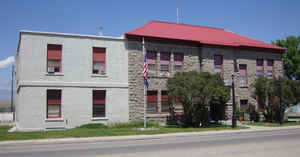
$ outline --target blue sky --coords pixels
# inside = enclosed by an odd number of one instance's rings
[[[300,14],[299,10],[300,0],[291,0],[287,1],[281,0],[211,0],[207,1],[201,0],[190,1],[174,0],[170,1],[154,0],[149,1],[135,0],[118,1],[112,0],[86,0],[82,1],[54,0],[28,0],[24,1],[10,0],[1,0],[0,11],[0,19],[1,23],[0,28],[0,62],[11,56],[15,56],[18,40],[18,31],[23,29],[28,30],[53,32],[74,33],[97,35],[98,27],[102,26],[104,35],[113,36],[119,36],[152,20],[159,20],[172,22],[176,22],[176,8],[179,8],[180,16],[180,23],[217,27],[224,28],[231,31],[269,43],[272,40],[281,39],[291,35],[300,36]],[[8,90],[10,86],[10,67],[0,67],[0,90]],[[0,97],[6,97],[9,93],[5,95],[0,93]]]

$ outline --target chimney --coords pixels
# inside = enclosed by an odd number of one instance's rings
[[[103,29],[102,27],[99,27],[99,36],[103,36],[103,31],[102,33]]]

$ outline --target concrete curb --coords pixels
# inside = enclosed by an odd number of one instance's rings
[[[60,144],[84,143],[103,142],[123,141],[142,140],[160,139],[164,138],[177,137],[196,136],[213,135],[226,134],[241,133],[245,133],[263,131],[287,130],[290,129],[300,129],[300,126],[275,127],[263,127],[253,126],[249,126],[248,125],[249,129],[231,130],[209,131],[198,132],[178,133],[163,134],[149,135],[139,135],[119,136],[115,136],[95,137],[73,138],[68,138],[48,139],[30,140],[26,140],[8,141],[0,142],[0,147],[3,146],[19,146],[27,144],[34,145]]]

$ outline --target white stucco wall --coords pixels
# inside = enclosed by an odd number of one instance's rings
[[[88,88],[66,87],[62,88],[56,87],[24,87],[20,90],[19,99],[23,101],[18,105],[18,111],[17,118],[18,116],[17,126],[18,130],[24,131],[37,130],[51,129],[56,128],[71,128],[79,126],[83,124],[92,123],[101,123],[108,124],[106,123],[124,122],[128,122],[128,90],[124,88],[125,89],[113,88]],[[47,105],[46,96],[46,89],[62,89],[61,109],[62,113],[62,118],[54,119],[47,119],[46,116]],[[106,90],[106,118],[92,119],[92,89],[102,90]]]
[[[21,32],[17,60],[17,79],[16,112],[16,125],[19,130],[38,130],[50,128],[71,128],[89,123],[104,123],[127,122],[129,118],[128,111],[128,59],[125,47],[125,40],[117,38],[94,37],[70,35],[47,33]],[[47,89],[62,89],[62,118],[54,120],[46,119],[46,93]],[[50,75],[46,72],[47,67],[47,44],[58,44],[62,45],[62,70],[60,74]],[[101,119],[92,119],[92,90],[106,90],[106,117]],[[92,74],[92,47],[106,47],[106,76]]]

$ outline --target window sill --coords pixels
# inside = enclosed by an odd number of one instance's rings
[[[64,76],[64,74],[62,73],[46,73],[46,76]]]
[[[95,74],[91,74],[91,77],[98,77],[107,78],[109,76],[107,75]]]
[[[44,121],[49,122],[64,122],[64,119],[62,118],[48,118]]]
[[[108,120],[108,117],[92,117],[91,120],[94,121],[99,121]]]

